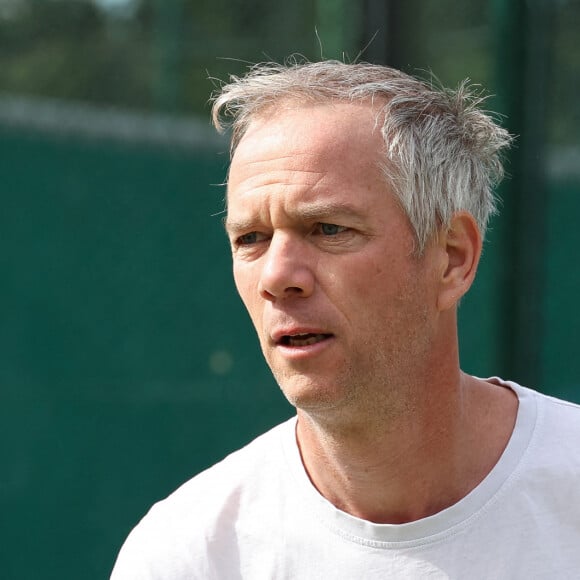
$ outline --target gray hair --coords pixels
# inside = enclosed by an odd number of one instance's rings
[[[378,121],[385,145],[382,168],[415,232],[418,254],[422,253],[429,240],[441,226],[448,226],[455,212],[467,211],[475,217],[483,237],[490,217],[497,209],[492,188],[503,179],[502,151],[512,142],[509,133],[497,124],[490,114],[480,109],[484,98],[465,81],[455,90],[440,88],[389,67],[364,63],[346,64],[336,60],[315,63],[259,64],[252,67],[247,75],[240,78],[232,76],[230,83],[224,85],[214,98],[212,113],[213,123],[220,132],[232,125],[231,156],[251,123],[270,107],[284,101],[304,101],[318,103],[329,101],[369,101],[380,106]]]

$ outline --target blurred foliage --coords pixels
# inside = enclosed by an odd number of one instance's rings
[[[264,0],[143,0],[134,2],[132,10],[116,10],[92,0],[4,0],[0,10],[0,91],[19,94],[38,95],[142,109],[164,109],[172,111],[199,112],[206,110],[206,102],[212,86],[208,76],[223,78],[228,73],[240,73],[248,62],[263,59],[279,59],[296,50],[298,44],[309,58],[316,44],[312,4],[303,0],[286,7]]]
[[[446,85],[455,86],[464,79],[469,77],[473,82],[491,86],[492,65],[491,57],[493,32],[491,29],[488,0],[473,0],[468,3],[460,3],[453,1],[423,3],[418,0],[407,0],[406,9],[408,30],[414,30],[414,35],[407,35],[407,40],[403,40],[403,50],[417,66],[431,66],[435,75]]]
[[[225,79],[231,74],[241,74],[249,64],[263,60],[280,60],[296,52],[314,60],[321,56],[354,59],[361,49],[363,59],[385,61],[425,77],[431,70],[443,83],[454,85],[466,77],[493,88],[494,68],[502,65],[494,48],[495,37],[492,14],[494,0],[475,0],[471,2],[407,0],[403,3],[375,0],[296,0],[291,3],[266,0],[0,0],[0,91],[74,100],[116,107],[207,115],[213,79]],[[576,96],[580,58],[576,32],[580,29],[580,0],[533,0],[551,6],[550,38],[552,86],[549,97],[553,112],[548,133],[552,143],[575,143],[579,127],[580,103]],[[381,6],[387,21],[369,22],[370,5]],[[371,39],[377,34],[389,35],[389,54],[376,50],[379,41]]]
[[[558,9],[555,16],[552,52],[552,64],[551,81],[553,85],[551,93],[551,106],[554,114],[552,120],[548,137],[551,142],[566,145],[578,144],[580,129],[580,99],[578,99],[578,91],[580,87],[580,47],[578,41],[578,36],[580,29],[580,0],[557,0]]]
[[[11,8],[0,11],[0,90],[16,93],[137,107],[146,107],[150,105],[149,87],[150,82],[149,45],[144,16],[139,10],[131,21],[111,17],[91,2],[75,0],[11,0]]]

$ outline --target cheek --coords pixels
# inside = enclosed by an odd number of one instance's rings
[[[233,274],[235,285],[239,295],[257,331],[260,332],[261,322],[261,312],[263,308],[263,299],[259,296],[257,279],[254,271],[251,267],[237,266],[234,263]]]
[[[377,324],[385,324],[388,320],[391,325],[396,321],[409,317],[413,318],[417,316],[416,311],[425,307],[427,299],[425,288],[425,281],[411,265],[395,258],[368,261],[364,268],[354,268],[348,277],[350,290],[348,300],[354,302],[358,305],[359,315],[366,316],[368,324],[373,327]]]
[[[244,297],[246,293],[247,282],[245,276],[244,278],[243,273],[234,263],[233,270],[233,276],[235,285],[238,292],[241,298],[245,301]]]
[[[252,289],[257,287],[257,285],[259,274],[253,263],[240,260],[234,258],[232,268],[233,276],[236,287],[240,293],[245,295],[250,293]]]
[[[346,271],[346,275],[345,279],[350,288],[351,293],[356,294],[356,299],[365,301],[370,305],[370,298],[373,296],[378,298],[382,296],[385,299],[398,293],[398,289],[404,285],[404,280],[403,271],[400,264],[393,260],[389,260],[382,257],[380,259],[376,259],[354,262]]]
[[[237,267],[234,263],[233,274],[234,280],[237,291],[244,304],[249,311],[252,309],[252,302],[255,302],[255,296],[257,293],[257,288],[250,273],[247,268]]]

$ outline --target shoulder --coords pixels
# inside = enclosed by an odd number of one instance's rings
[[[536,394],[543,401],[542,404],[546,406],[547,419],[555,418],[564,419],[563,427],[567,428],[580,429],[580,405],[548,395]]]
[[[210,560],[207,556],[208,544],[222,546],[235,539],[234,523],[252,513],[259,516],[259,511],[268,509],[256,505],[257,501],[267,505],[269,496],[283,477],[283,439],[293,436],[293,419],[274,428],[185,483],[165,499],[155,504],[129,535],[119,554],[112,579],[116,580],[166,578],[211,578]],[[192,576],[194,569],[198,575]]]
[[[193,503],[198,504],[201,492],[207,494],[200,508],[208,505],[208,500],[220,502],[230,495],[236,493],[250,482],[254,485],[258,475],[262,478],[272,473],[271,468],[279,464],[285,437],[293,437],[295,420],[292,419],[273,428],[255,439],[248,444],[232,453],[214,465],[198,474],[180,487],[164,500],[155,505],[157,510],[170,510],[177,506],[185,507]]]
[[[565,432],[580,433],[580,405],[575,403],[554,397],[528,387],[523,386],[515,382],[501,379],[497,377],[492,377],[486,381],[508,388],[514,391],[519,401],[518,417],[525,416],[525,421],[534,423],[534,431],[538,432],[547,429],[549,433],[544,433],[550,440],[554,436],[559,436]]]
[[[557,439],[561,445],[561,437],[567,434],[572,435],[576,435],[580,434],[580,405],[553,396],[547,395],[535,390],[521,386],[515,383],[508,383],[511,388],[516,392],[520,401],[527,400],[533,401],[537,413],[536,429],[542,436],[548,440]],[[580,450],[574,441],[573,448]]]
[[[575,462],[580,466],[580,447],[577,443],[580,439],[580,406],[574,403],[538,393],[534,393],[538,404],[537,437],[537,445],[546,449],[548,453],[556,458],[560,458],[568,462]]]
[[[580,405],[560,399],[520,385],[514,382],[493,377],[487,381],[497,385],[509,388],[516,394],[519,402],[515,426],[504,455],[509,457],[512,467],[518,466],[515,470],[521,481],[529,481],[534,488],[540,488],[540,483],[545,482],[547,486],[558,482],[564,487],[577,487],[576,483],[580,477],[580,447],[577,443],[580,439]],[[580,498],[580,487],[573,493]]]
[[[556,398],[510,382],[509,386],[514,389],[520,400],[520,407],[524,406],[528,409],[534,409],[531,439],[523,460],[528,476],[534,481],[534,485],[539,486],[545,482],[545,488],[558,489],[562,496],[568,491],[580,500],[580,489],[577,484],[580,477],[580,421],[580,406],[574,403]]]

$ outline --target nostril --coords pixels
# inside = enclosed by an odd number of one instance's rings
[[[289,247],[289,242],[285,244],[274,236],[271,242],[259,273],[259,288],[261,296],[268,300],[307,296],[312,293],[315,284],[313,271],[310,267],[308,257],[300,247],[296,246]]]
[[[259,291],[260,296],[266,300],[271,301],[275,300],[276,296],[264,288],[260,288]]]
[[[280,299],[289,298],[297,296],[305,295],[305,291],[302,288],[295,286],[285,288],[280,291],[270,290],[266,288],[262,285],[259,286],[259,292],[262,297],[267,300],[273,300]]]

